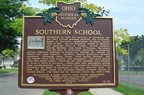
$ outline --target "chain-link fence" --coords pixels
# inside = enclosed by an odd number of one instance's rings
[[[119,68],[119,79],[120,83],[128,86],[131,87],[137,88],[144,89],[144,39],[141,40],[137,41],[136,41],[126,45],[122,46],[122,48],[126,49],[128,51],[128,55],[126,56],[120,55],[122,54],[117,53],[117,57],[119,61],[118,60]]]

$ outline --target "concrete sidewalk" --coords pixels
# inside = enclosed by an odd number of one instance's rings
[[[95,88],[88,90],[94,95],[123,95],[123,94],[114,90],[110,88]]]

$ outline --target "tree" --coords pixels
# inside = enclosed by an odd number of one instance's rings
[[[27,7],[27,6],[22,3],[24,2],[18,2],[18,0],[0,0],[0,23],[1,21],[0,26],[0,54],[2,54],[3,53],[4,57],[9,55],[6,54],[10,54],[9,56],[10,56],[16,52],[17,52],[19,42],[18,42],[17,38],[20,37],[21,37],[22,31],[22,22],[23,22],[22,18],[24,15],[28,16],[37,14],[36,13],[38,9],[39,12],[39,9],[34,8],[30,7]],[[4,53],[2,52],[7,52],[6,51],[8,52],[7,53]],[[12,53],[8,53],[9,52],[10,52]],[[4,55],[5,54],[7,55]]]
[[[137,57],[138,52],[143,48],[144,48],[143,43],[144,45],[144,36],[142,35],[140,36],[131,36],[130,38],[130,42],[122,41],[121,45],[120,46],[128,50],[129,52],[129,56],[132,61],[135,61]]]
[[[11,24],[11,28],[12,26],[14,30],[17,31],[17,36],[20,37],[21,37],[23,24],[23,18],[22,17],[18,17],[20,18],[16,18]],[[33,16],[39,11],[41,11],[37,8],[29,7],[23,4],[21,7],[21,12],[23,16]]]
[[[18,53],[18,49],[15,51],[8,49],[6,49],[2,51],[3,57],[3,58],[7,58],[12,57],[14,60],[15,55],[19,54]]]
[[[99,13],[103,11],[102,10],[105,8],[103,7],[97,6],[92,3],[89,4],[83,3],[82,6],[83,7],[87,8],[91,10],[93,12]]]
[[[124,40],[122,41],[121,46],[123,46],[131,43],[132,42],[134,42],[144,39],[144,35],[139,36],[139,35],[135,36],[130,36],[130,42],[128,40],[128,42]]]
[[[126,55],[124,56],[128,55],[128,53],[126,49],[121,47],[122,43],[122,42],[129,43],[130,41],[130,37],[128,33],[128,30],[126,29],[119,28],[121,29],[114,30],[114,39],[116,42],[116,51],[123,55]]]
[[[0,44],[1,42],[0,46],[1,44],[0,48],[0,52],[1,54],[3,50],[8,49],[16,50],[18,43],[17,38],[18,34],[17,36],[17,30],[16,32],[12,26],[11,28],[11,23],[18,17],[22,17],[21,10],[22,3],[17,1],[18,0],[0,0],[0,23],[1,21],[0,26]]]

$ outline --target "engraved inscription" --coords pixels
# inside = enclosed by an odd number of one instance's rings
[[[110,66],[110,41],[109,37],[91,36],[46,36],[46,51],[34,51],[36,52],[27,51],[27,73],[33,74],[33,76],[37,77],[42,78],[50,82],[60,82],[69,83],[82,82],[87,82],[94,78],[98,78],[102,76],[104,76],[108,73],[111,73]],[[110,81],[101,81],[104,83],[108,83]]]

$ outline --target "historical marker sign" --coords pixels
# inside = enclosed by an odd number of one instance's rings
[[[19,76],[19,87],[28,87],[37,88],[37,87],[54,89],[77,88],[82,88],[103,87],[112,87],[117,85],[117,65],[115,61],[115,50],[113,38],[113,29],[112,18],[101,18],[101,17],[93,19],[93,23],[89,24],[86,24],[86,21],[76,12],[81,5],[77,3],[71,4],[67,4],[59,3],[58,7],[60,11],[54,20],[44,25],[44,18],[39,16],[31,17],[24,17],[24,27],[22,45],[22,49],[20,65]]]

